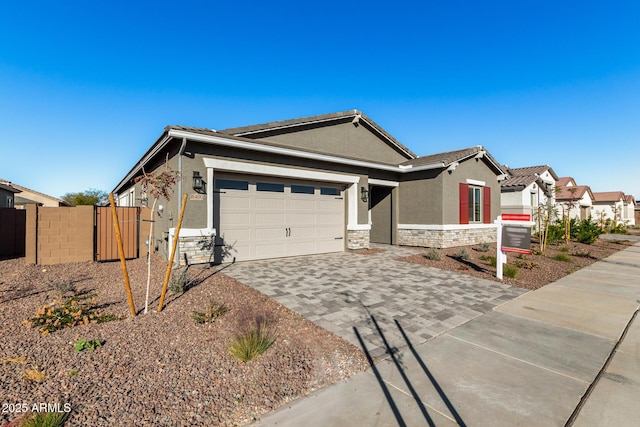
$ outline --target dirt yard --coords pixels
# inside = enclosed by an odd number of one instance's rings
[[[166,265],[159,259],[154,259],[152,295],[155,299],[149,313],[131,317],[126,297],[119,263],[77,263],[49,266],[27,266],[22,259],[0,261],[0,404],[6,406],[0,416],[0,426],[17,419],[16,406],[39,404],[71,404],[70,418],[66,425],[79,426],[149,425],[160,426],[239,425],[250,422],[260,415],[314,390],[363,370],[368,366],[364,355],[360,350],[254,290],[211,268],[193,268],[192,273],[197,285],[183,294],[168,295],[165,311],[155,312]],[[45,335],[23,323],[25,319],[33,318],[42,305],[59,297],[61,284],[73,282],[77,293],[98,292],[97,303],[102,313],[117,315],[121,320],[65,328]],[[264,354],[245,364],[231,355],[228,346],[240,320],[252,313],[267,314],[274,320],[275,342]],[[146,260],[132,260],[128,264],[137,310],[144,308],[146,277]],[[213,323],[197,324],[192,317],[192,311],[205,312],[211,300],[224,304],[231,310]],[[101,347],[76,352],[74,345],[81,339],[100,341]]]

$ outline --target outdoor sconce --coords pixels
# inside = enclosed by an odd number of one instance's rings
[[[193,188],[196,192],[201,194],[205,193],[205,187],[206,183],[205,182],[198,171],[194,171],[193,174]]]
[[[363,202],[367,202],[368,200],[369,191],[364,187],[361,187],[361,199]]]

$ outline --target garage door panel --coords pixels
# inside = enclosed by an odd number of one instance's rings
[[[225,201],[224,206],[224,210],[249,210],[251,207],[251,199],[246,192],[235,192],[233,193],[229,193],[224,195],[224,199]]]
[[[235,257],[238,261],[340,251],[344,250],[344,216],[345,202],[343,198],[332,194],[321,194],[319,189],[324,185],[300,182],[286,181],[278,183],[277,179],[269,180],[270,184],[259,186],[262,178],[254,179],[234,175],[227,179],[239,179],[248,183],[243,191],[228,189],[221,191],[218,208],[220,213],[219,230],[226,245],[230,245],[230,256],[224,259],[229,262],[231,257]]]
[[[256,197],[255,202],[255,208],[261,210],[272,210],[283,211],[285,206],[285,200],[280,198],[272,197]]]
[[[317,223],[316,218],[316,213],[314,212],[308,213],[292,212],[287,214],[286,221],[287,225],[293,227],[299,225],[314,225]]]
[[[262,240],[269,239],[267,240],[281,239],[286,238],[286,229],[283,227],[256,227],[255,230],[255,238],[258,240]]]
[[[265,259],[269,258],[282,257],[286,256],[286,244],[283,242],[277,242],[269,243],[266,242],[262,243],[255,243],[255,259]]]
[[[255,223],[256,226],[269,225],[276,225],[274,224],[285,226],[285,215],[286,214],[282,213],[257,212],[256,211],[255,218],[256,222]]]
[[[309,195],[306,199],[297,198],[288,200],[286,206],[287,210],[306,211],[310,211],[315,212],[317,208],[315,197],[313,195]]]

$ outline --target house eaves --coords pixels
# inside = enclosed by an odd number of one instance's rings
[[[435,162],[416,166],[410,165],[399,165],[379,163],[363,160],[334,156],[306,150],[295,149],[262,141],[226,135],[217,136],[218,132],[206,129],[202,129],[167,127],[164,133],[113,190],[116,194],[128,182],[135,177],[150,160],[164,149],[172,139],[183,139],[210,144],[280,155],[359,167],[370,169],[400,173],[405,173],[444,168],[445,164],[441,162]]]

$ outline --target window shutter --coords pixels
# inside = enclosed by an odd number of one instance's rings
[[[484,191],[483,198],[483,219],[485,224],[490,224],[491,222],[491,188],[489,187],[483,187],[483,193]]]
[[[469,224],[469,185],[465,183],[459,183],[459,192],[460,224]]]

